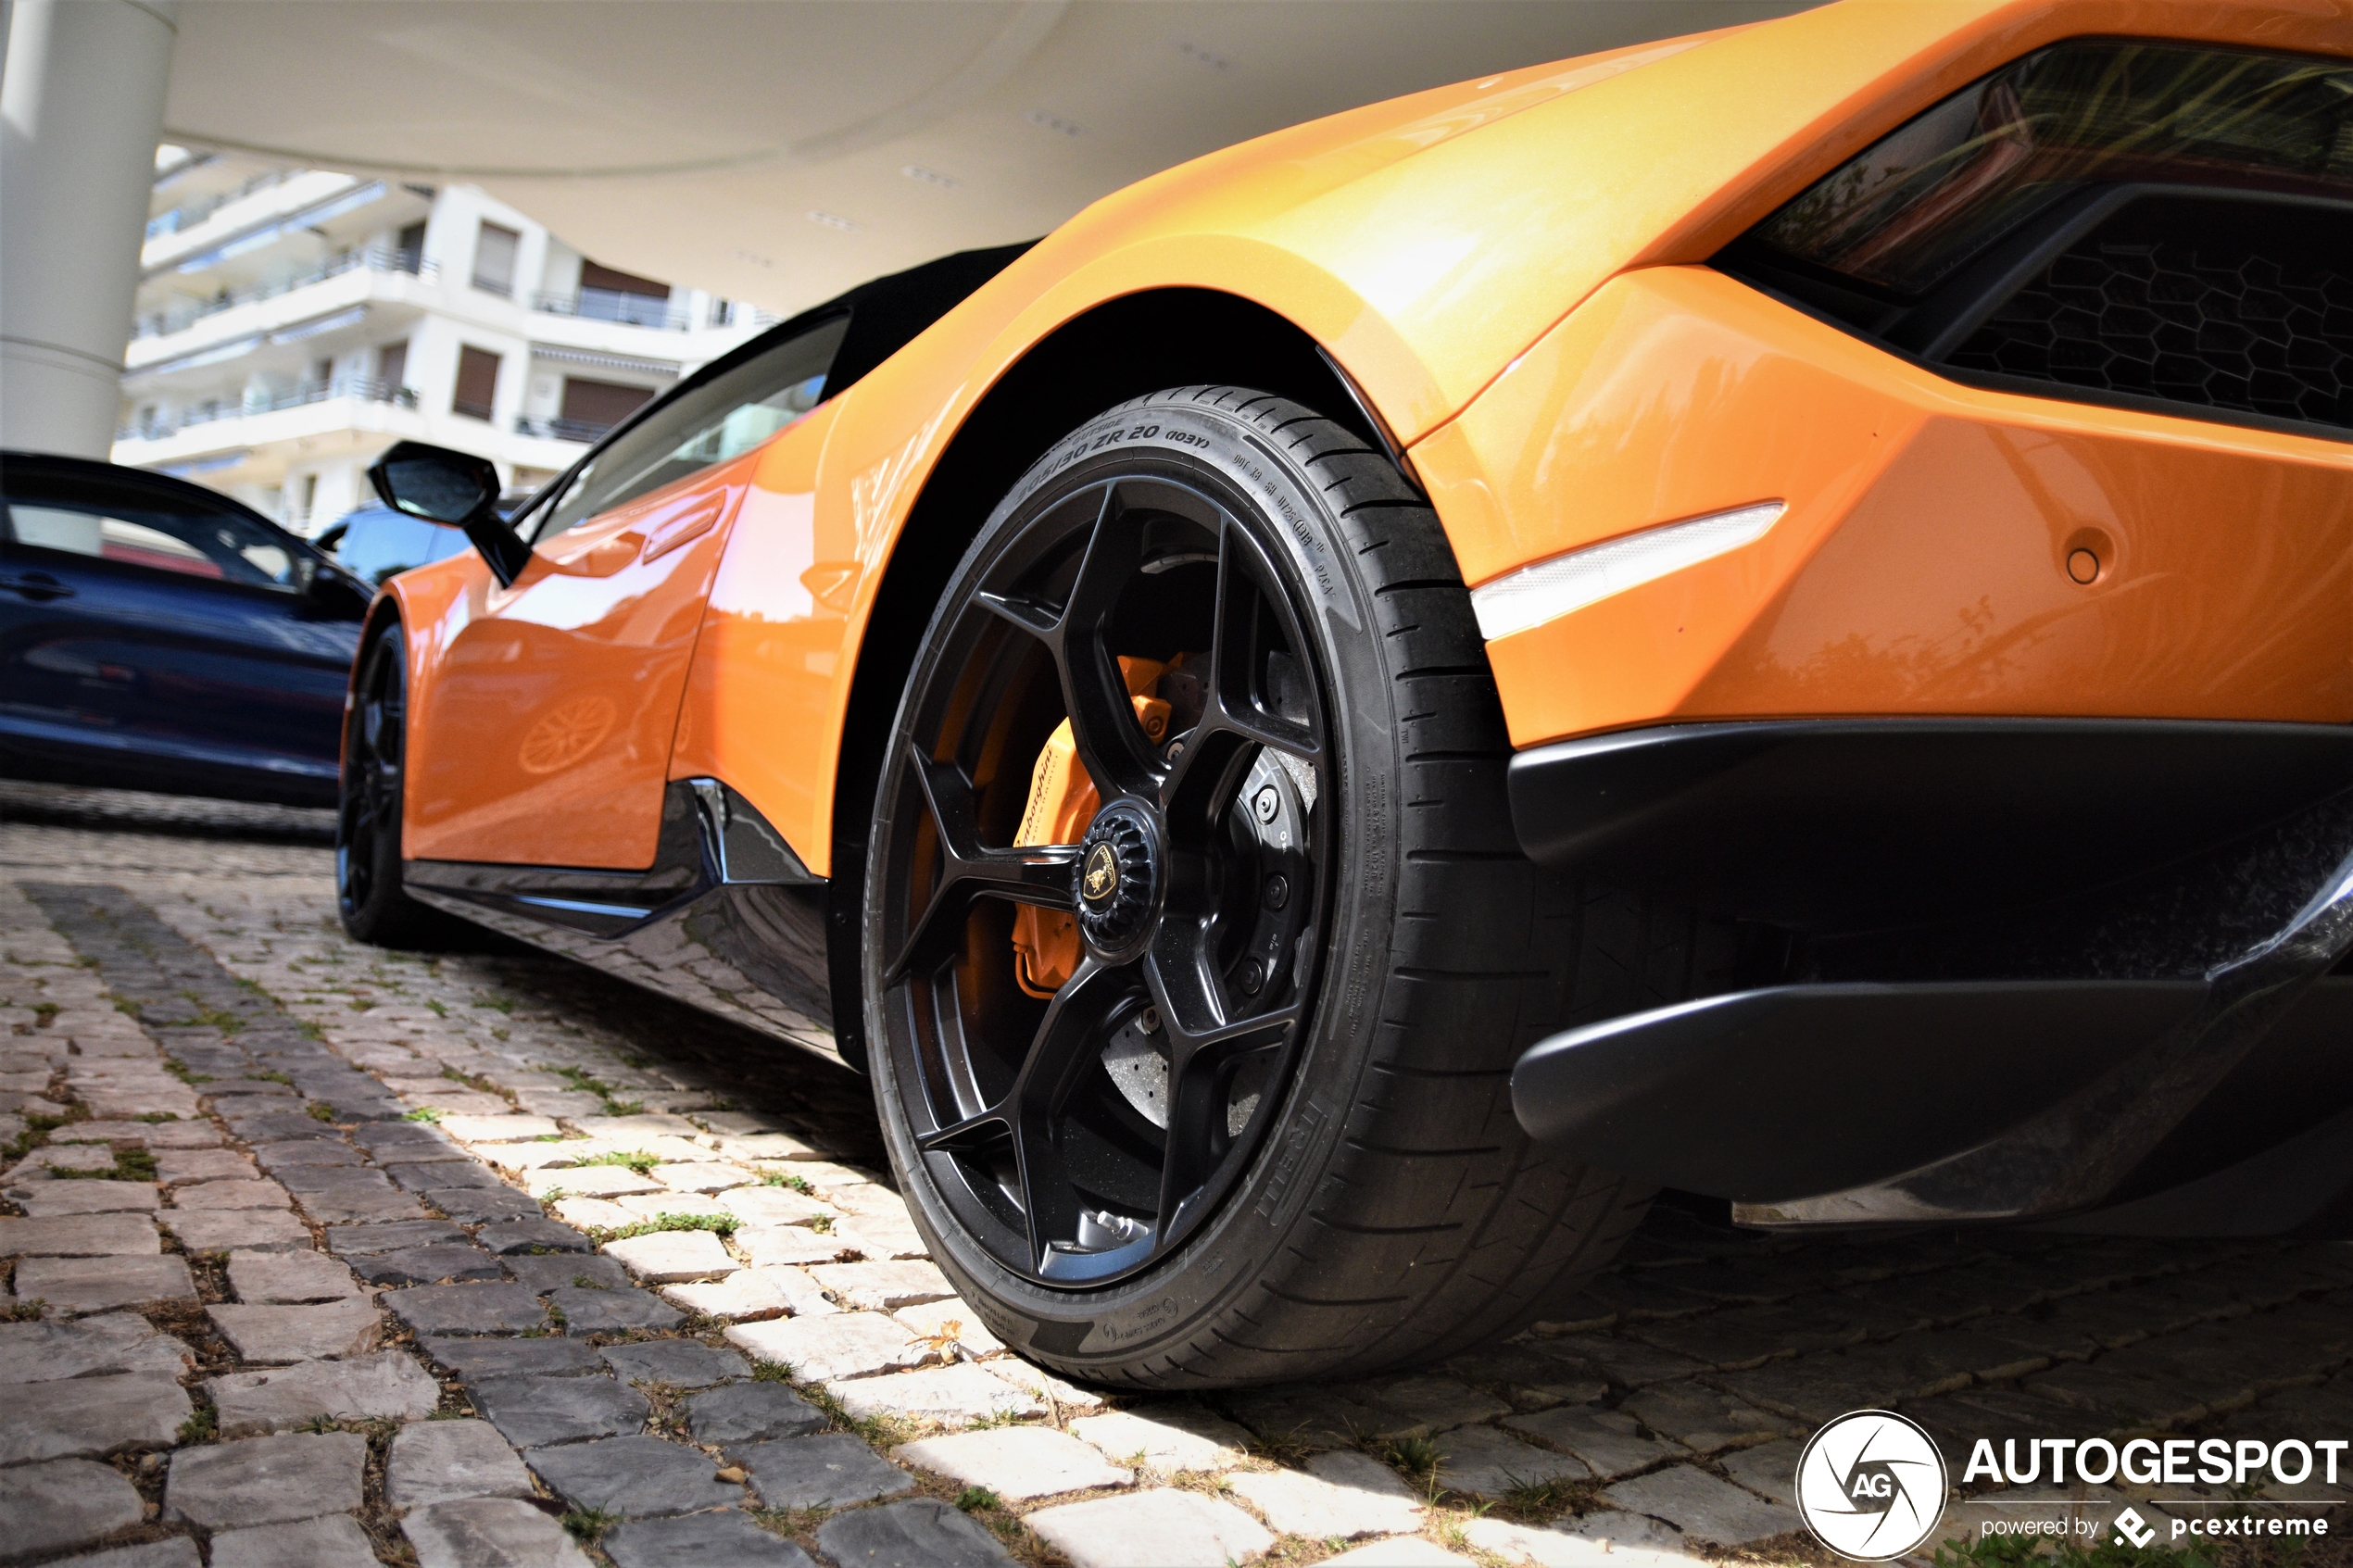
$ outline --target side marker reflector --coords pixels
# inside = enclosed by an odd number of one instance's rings
[[[1471,600],[1482,636],[1491,641],[1534,626],[1761,539],[1787,509],[1781,501],[1768,501],[1655,527],[1529,565],[1472,590]]]

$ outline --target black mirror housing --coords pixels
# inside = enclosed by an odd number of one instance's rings
[[[496,508],[501,488],[496,467],[485,458],[421,443],[403,441],[391,447],[368,470],[370,481],[386,506],[411,517],[462,529],[504,587],[512,585],[530,558],[529,546],[500,519]]]
[[[409,516],[450,526],[464,527],[476,512],[494,506],[501,488],[495,466],[485,458],[405,440],[387,450],[369,470],[369,479],[386,505]]]

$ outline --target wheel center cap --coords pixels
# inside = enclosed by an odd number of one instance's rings
[[[1125,958],[1148,930],[1160,879],[1155,849],[1157,837],[1148,821],[1132,806],[1115,805],[1097,814],[1081,843],[1074,886],[1078,923],[1088,945],[1107,960]]]
[[[1115,897],[1120,879],[1118,855],[1110,843],[1098,841],[1088,852],[1083,868],[1081,896],[1089,905],[1105,906]]]

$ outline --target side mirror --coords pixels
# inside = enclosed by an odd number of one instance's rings
[[[420,443],[403,441],[392,446],[369,470],[369,479],[386,505],[407,515],[463,530],[502,586],[511,586],[530,559],[530,548],[497,514],[500,487],[495,465],[481,458]]]

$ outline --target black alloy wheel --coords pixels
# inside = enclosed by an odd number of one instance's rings
[[[1227,1196],[1284,1097],[1306,1019],[1330,889],[1326,687],[1263,520],[1205,475],[1145,470],[1079,484],[1025,520],[943,617],[937,658],[908,696],[899,751],[882,789],[893,852],[879,911],[886,1045],[901,1085],[912,1143],[961,1226],[1006,1269],[1043,1286],[1101,1286],[1148,1268],[1176,1250]],[[1101,805],[1076,842],[1015,847],[1036,758],[1063,720]],[[1026,995],[1008,967],[1016,904],[1071,915],[1081,937],[1077,965],[1047,999]],[[1144,729],[1119,659],[1174,666],[1156,684],[1170,709],[1157,741]]]
[[[401,831],[406,731],[406,665],[404,642],[398,621],[389,621],[371,636],[359,661],[346,720],[335,849],[335,877],[339,916],[347,933],[358,940],[378,946],[420,947],[445,944],[457,922],[414,901],[402,891]]]
[[[1384,451],[1299,404],[1237,387],[1168,390],[1108,410],[1055,445],[994,508],[937,602],[901,696],[868,838],[859,962],[880,1125],[902,1194],[938,1265],[992,1333],[1047,1366],[1101,1384],[1189,1388],[1354,1374],[1441,1358],[1553,1311],[1638,1222],[1648,1193],[1530,1144],[1511,1112],[1507,1083],[1517,1055],[1567,1022],[1674,999],[1699,972],[1690,921],[1544,875],[1518,851],[1507,804],[1508,734],[1459,570],[1429,505]],[[1076,768],[1099,791],[1065,792]]]

